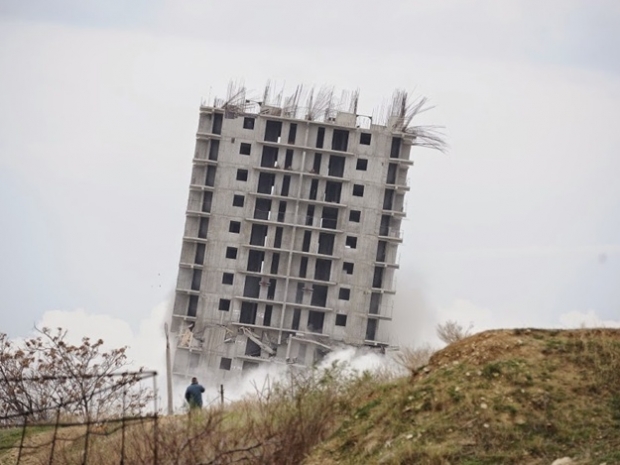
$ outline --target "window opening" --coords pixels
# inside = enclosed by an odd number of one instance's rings
[[[243,207],[244,205],[244,196],[242,195],[234,195],[233,200],[233,206],[238,207]]]
[[[255,203],[254,218],[255,219],[269,220],[272,202],[270,199],[269,199],[257,198]]]
[[[273,168],[278,166],[277,164],[278,152],[278,148],[276,147],[264,146],[261,158],[261,167]]]
[[[357,247],[357,237],[351,236],[347,236],[346,239],[345,244],[346,248],[356,249],[355,248]]]
[[[282,243],[283,229],[282,227],[277,227],[276,229],[274,241],[274,248],[280,248],[282,247]]]
[[[325,201],[333,203],[340,203],[341,197],[342,183],[338,182],[331,181],[327,181],[325,189]]]
[[[286,175],[282,177],[284,178],[283,179],[281,191],[281,196],[285,196],[285,197],[289,195],[291,177],[290,175]]]
[[[315,206],[313,205],[308,205],[307,210],[306,216],[305,225],[310,226],[314,225],[313,224],[315,210]]]
[[[213,138],[210,142],[209,150],[209,154],[208,156],[209,160],[213,161],[217,161],[218,159],[219,147],[219,140]]]
[[[260,357],[261,353],[261,349],[259,345],[255,342],[252,339],[248,338],[246,344],[245,352],[243,353],[247,356],[258,357]]]
[[[346,274],[351,275],[353,274],[354,267],[354,263],[350,262],[344,262],[343,265],[343,270]]]
[[[369,145],[371,144],[371,140],[372,134],[370,133],[361,133],[360,136],[360,144],[363,145]]]
[[[354,196],[363,197],[364,193],[364,185],[354,184],[353,187],[353,194]]]
[[[308,320],[307,327],[309,332],[322,333],[324,322],[325,313],[318,311],[308,311]]]
[[[376,261],[379,262],[385,262],[386,260],[387,242],[385,241],[379,241],[378,244],[377,248]]]
[[[315,273],[314,278],[315,280],[328,281],[330,280],[331,270],[331,260],[321,259],[317,258],[315,262]]]
[[[338,295],[339,300],[346,300],[346,301],[350,300],[350,289],[346,288],[340,288],[339,291],[339,297]]]
[[[328,173],[329,176],[339,177],[343,177],[344,173],[345,162],[345,158],[341,156],[333,155],[329,158]]]
[[[197,313],[198,301],[199,297],[195,295],[190,295],[189,298],[187,312],[187,316],[192,317],[196,317]]]
[[[220,299],[218,309],[222,311],[229,311],[230,309],[231,300],[227,299]]]
[[[333,229],[337,229],[338,215],[338,209],[330,207],[323,207],[322,211],[321,224],[321,228]]]
[[[382,298],[382,294],[377,292],[372,292],[370,300],[369,313],[377,315],[379,312],[380,307]]]
[[[222,129],[223,115],[224,114],[218,113],[214,113],[213,119],[213,123],[212,132],[215,134],[221,134]]]
[[[381,236],[387,237],[389,236],[390,224],[390,216],[388,215],[382,215],[381,218],[379,234]]]
[[[322,154],[320,153],[315,153],[313,161],[313,167],[311,172],[314,173],[319,174],[320,172],[321,166]]]
[[[237,257],[237,255],[238,249],[234,247],[227,247],[226,250],[226,258],[229,259],[236,259]]]
[[[347,315],[343,314],[337,314],[336,316],[335,325],[338,326],[346,326],[347,319]]]
[[[243,128],[246,129],[253,130],[255,125],[255,118],[249,117],[244,117],[243,124]]]
[[[211,212],[212,200],[213,193],[209,191],[205,191],[203,194],[202,211],[202,212],[209,213]]]
[[[263,251],[254,250],[250,250],[248,254],[248,260],[246,270],[252,272],[262,272],[265,255]]]
[[[383,283],[383,278],[384,268],[382,267],[375,267],[374,270],[372,285],[373,288],[381,288]]]
[[[240,315],[239,322],[241,323],[254,325],[256,320],[257,308],[257,304],[250,302],[242,302],[240,311]]]
[[[258,298],[260,293],[260,284],[261,278],[256,276],[246,276],[244,285],[243,296],[251,298]]]
[[[224,370],[230,371],[231,369],[232,364],[232,360],[233,359],[229,358],[222,357],[220,360],[220,364],[219,369]]]
[[[204,263],[205,251],[206,247],[205,244],[196,244],[195,254],[194,261],[195,264],[201,265]]]
[[[330,233],[319,233],[319,237],[318,252],[319,254],[328,255],[333,255],[334,246],[335,240],[335,235]]]
[[[396,184],[397,165],[395,164],[390,163],[388,167],[387,177],[386,182],[388,184]]]
[[[263,325],[265,326],[269,326],[271,325],[271,321],[273,309],[273,305],[266,305],[264,314]]]
[[[280,142],[281,133],[282,129],[282,121],[277,121],[269,120],[266,122],[265,135],[264,140],[271,142]]]
[[[356,163],[356,170],[365,171],[367,170],[368,162],[368,160],[366,159],[358,159]]]
[[[244,182],[248,180],[248,170],[242,169],[238,169],[237,172],[236,176],[236,180],[240,181],[244,181]]]
[[[328,291],[328,286],[314,284],[313,287],[312,297],[311,301],[311,305],[321,307],[326,307]]]
[[[388,211],[393,209],[393,203],[395,191],[391,189],[386,189],[384,195],[383,206],[383,210],[388,210]]]
[[[297,128],[297,124],[295,123],[291,123],[289,127],[288,142],[289,144],[293,144],[295,143]]]
[[[332,150],[342,151],[346,152],[348,147],[349,131],[340,129],[334,129],[332,139]]]
[[[276,287],[277,281],[276,279],[270,279],[269,281],[269,285],[267,295],[267,299],[270,300],[274,300],[275,296]]]
[[[280,258],[280,254],[278,253],[273,253],[270,271],[271,274],[276,274],[278,273]]]
[[[286,150],[285,163],[285,169],[291,169],[293,164],[293,156],[294,152],[293,149],[288,149]]]
[[[319,127],[317,132],[316,147],[318,148],[322,148],[324,143],[325,132],[325,128],[323,127]]]
[[[242,155],[251,155],[251,144],[249,143],[240,143],[239,152]]]
[[[236,221],[230,221],[229,226],[229,232],[234,233],[240,233],[240,226],[241,226],[240,222]]]
[[[223,273],[222,278],[222,284],[231,285],[233,284],[234,278],[234,274],[232,273]]]
[[[376,337],[377,325],[377,320],[375,319],[368,319],[367,326],[366,334],[366,338],[365,339],[370,341],[374,341]]]
[[[299,275],[300,277],[305,278],[307,275],[308,257],[301,257],[300,262]]]
[[[399,158],[400,156],[400,151],[402,138],[393,137],[391,145],[390,158]]]
[[[202,239],[206,239],[207,238],[209,222],[209,218],[201,217],[199,223],[198,237]]]
[[[285,222],[285,217],[286,213],[287,203],[286,201],[280,201],[279,205],[277,221],[280,222]]]
[[[317,199],[318,187],[318,181],[317,179],[313,179],[311,182],[309,198],[311,200],[315,200]]]
[[[255,362],[245,361],[243,361],[242,367],[242,371],[248,372],[256,369],[259,368],[259,363]]]
[[[202,274],[202,270],[198,269],[194,269],[192,275],[191,290],[199,290],[200,288]]]
[[[250,245],[262,246],[263,247],[265,246],[266,238],[268,230],[268,226],[260,224],[253,224],[252,227],[250,239]]]
[[[305,252],[309,252],[311,239],[312,233],[311,231],[304,231],[303,241],[302,246],[302,251]]]
[[[301,309],[299,308],[295,308],[293,314],[292,329],[295,330],[299,330],[300,321],[301,317]]]
[[[257,191],[259,193],[272,195],[275,182],[275,174],[271,173],[267,173],[261,172],[259,175]]]
[[[205,179],[205,186],[212,187],[214,186],[215,181],[216,167],[210,164],[207,168]]]

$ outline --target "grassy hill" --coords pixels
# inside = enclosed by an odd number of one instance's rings
[[[364,374],[353,377],[338,367],[304,376],[291,374],[291,385],[260,393],[255,398],[192,415],[163,418],[159,423],[157,437],[159,463],[218,464],[240,463],[317,465],[322,464],[550,464],[556,459],[568,456],[580,464],[620,464],[620,330],[605,329],[559,330],[517,329],[485,331],[453,344],[434,354],[427,365],[413,371],[409,377]],[[152,463],[153,427],[137,426],[126,430],[126,463]],[[89,449],[89,463],[119,463],[120,433],[111,430],[94,438]],[[53,463],[83,463],[77,441],[56,449]],[[49,452],[40,449],[23,463],[49,463]]]
[[[433,356],[429,364],[406,379],[401,379],[382,385],[360,402],[329,439],[317,446],[306,463],[311,464],[401,463],[460,464],[550,464],[557,458],[568,456],[582,463],[620,463],[620,330],[605,329],[560,331],[528,329],[486,331],[453,344]]]

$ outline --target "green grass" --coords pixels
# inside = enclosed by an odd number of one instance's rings
[[[22,434],[22,428],[8,428],[6,429],[0,429],[0,454],[5,454],[9,448],[17,446]]]

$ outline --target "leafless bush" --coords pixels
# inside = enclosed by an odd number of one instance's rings
[[[416,371],[419,368],[427,364],[430,358],[436,350],[428,344],[418,347],[408,347],[402,348],[395,354],[394,358],[397,363],[412,373]]]
[[[73,345],[66,342],[67,331],[58,328],[54,331],[44,327],[38,335],[18,343],[11,341],[6,334],[0,333],[0,397],[4,400],[0,405],[0,416],[8,421],[12,418],[26,419],[30,422],[51,421],[59,412],[64,416],[72,416],[80,420],[92,421],[102,416],[109,416],[122,411],[125,415],[138,413],[149,399],[149,395],[132,389],[141,379],[140,372],[129,374],[120,373],[128,364],[125,347],[103,351],[103,340],[92,341],[83,337],[80,345]]]
[[[437,335],[444,343],[449,344],[459,341],[471,335],[473,326],[471,323],[468,328],[465,328],[460,324],[453,320],[448,320],[444,323],[436,325],[436,331]]]
[[[155,463],[153,450],[157,449],[157,464],[185,463],[214,465],[267,463],[277,465],[300,464],[316,445],[333,433],[343,419],[352,397],[372,385],[371,374],[346,374],[340,365],[334,365],[329,370],[299,371],[290,371],[286,381],[278,382],[258,391],[252,396],[223,408],[217,407],[195,411],[186,415],[161,418],[157,428],[157,435],[153,435],[153,423],[146,422],[129,427],[125,435],[126,463],[145,464]],[[117,434],[100,441],[89,456],[102,465],[118,463],[118,451],[121,446],[121,436]],[[76,458],[67,456],[64,463],[76,463]]]

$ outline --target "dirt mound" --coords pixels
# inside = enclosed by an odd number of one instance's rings
[[[401,463],[460,464],[550,464],[560,457],[571,457],[580,464],[620,463],[620,329],[549,330],[529,329],[484,331],[451,345],[433,355],[428,365],[419,369],[409,378],[381,386],[371,395],[357,400],[351,416],[330,440],[320,446],[308,463],[313,464]]]
[[[431,357],[429,366],[438,367],[452,363],[469,363],[475,365],[482,365],[496,359],[504,357],[527,357],[531,360],[546,355],[545,346],[550,339],[560,336],[566,340],[580,340],[594,338],[608,338],[620,341],[620,329],[604,329],[555,330],[535,329],[529,328],[527,329],[499,330],[491,330],[478,333],[448,346],[444,349],[439,351]]]

